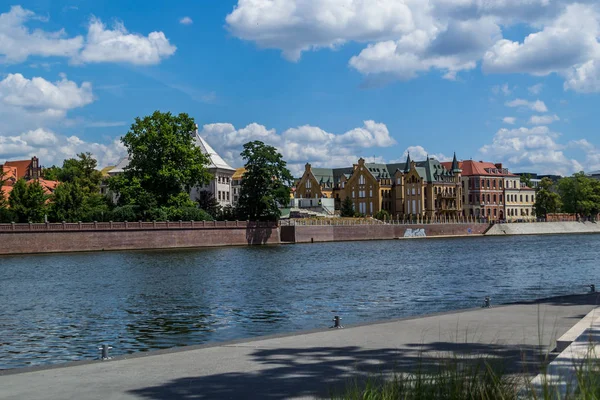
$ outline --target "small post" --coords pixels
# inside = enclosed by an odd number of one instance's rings
[[[109,356],[109,350],[113,348],[114,347],[107,345],[109,344],[102,344],[102,346],[97,349],[101,350],[101,360],[109,360],[112,358],[110,357]]]
[[[489,296],[486,296],[483,303],[482,308],[491,308],[491,300]]]
[[[595,284],[591,284],[590,286],[589,284],[590,289],[590,293],[595,293],[596,291]]]
[[[342,329],[344,327],[341,324],[341,320],[342,318],[338,316],[334,316],[333,320],[334,324],[335,325],[330,328],[338,329]]]

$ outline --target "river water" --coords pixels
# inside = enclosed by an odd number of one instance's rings
[[[479,306],[485,296],[490,296],[493,304],[565,294],[585,292],[590,283],[600,284],[600,235],[566,235],[378,241],[164,251],[146,251],[0,257],[0,369],[4,369],[98,358],[98,345],[107,343],[113,346],[112,355],[253,337],[261,335],[328,327],[334,315],[340,315],[345,325]]]

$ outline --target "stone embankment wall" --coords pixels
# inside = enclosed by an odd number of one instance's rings
[[[594,233],[600,233],[600,223],[588,222],[542,222],[538,223],[521,223],[499,224],[493,225],[486,234],[491,236],[510,235],[532,235],[555,234],[571,234]]]
[[[417,224],[395,225],[382,224],[372,225],[341,225],[293,226],[287,227],[282,225],[282,242],[308,243],[316,242],[375,240],[381,240],[401,238],[414,238],[456,236],[472,236],[483,235],[490,226],[486,224],[474,223],[457,224]]]
[[[241,245],[280,244],[280,230],[276,225],[239,222],[209,222],[205,223],[199,222],[192,223],[188,222],[154,223],[110,223],[56,224],[14,224],[0,225],[0,255],[15,254],[90,251],[183,248]]]

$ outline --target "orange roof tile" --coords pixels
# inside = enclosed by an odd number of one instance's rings
[[[42,179],[40,178],[41,179],[37,179],[37,180],[43,188],[45,193],[48,194],[52,194],[60,182]],[[33,178],[26,183],[30,183],[34,181]]]
[[[17,176],[17,169],[18,168],[5,165],[2,166],[2,171],[4,171],[4,176],[5,184],[10,185],[11,185],[18,179]]]
[[[16,167],[17,175],[17,179],[19,179],[23,178],[26,174],[30,166],[32,161],[30,160],[19,160],[15,161],[6,161],[4,165],[5,166],[12,167]]]
[[[246,171],[247,170],[243,167],[241,168],[237,168],[234,173],[231,179],[233,180],[237,180],[241,179]]]
[[[509,172],[505,167],[506,173],[502,173],[502,170],[497,167],[494,163],[488,162],[468,160],[458,162],[459,167],[462,171],[462,176],[517,176]],[[443,162],[442,165],[447,169],[451,168],[451,162]],[[485,170],[488,169],[491,171],[497,170],[500,172],[489,172]]]

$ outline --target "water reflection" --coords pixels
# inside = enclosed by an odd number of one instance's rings
[[[0,258],[0,369],[96,358],[98,344],[109,343],[114,347],[111,354],[119,354],[330,326],[334,314],[343,315],[344,325],[468,307],[479,306],[484,296],[491,296],[493,304],[584,291],[589,283],[600,283],[600,273],[595,265],[600,253],[597,243],[600,236],[574,236],[478,238],[442,240],[356,242],[266,247],[31,256]]]

